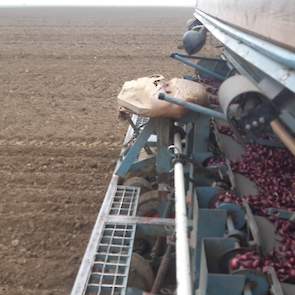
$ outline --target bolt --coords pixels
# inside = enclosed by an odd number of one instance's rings
[[[246,130],[250,130],[251,129],[251,125],[250,124],[246,124],[245,127]]]
[[[265,122],[265,118],[264,117],[260,117],[259,120],[260,123],[264,124]]]
[[[253,127],[257,127],[258,126],[258,122],[257,121],[253,121],[252,124]]]

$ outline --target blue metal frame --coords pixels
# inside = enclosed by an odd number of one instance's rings
[[[225,252],[235,248],[236,241],[233,239],[211,238],[206,238],[200,243],[202,243],[200,271],[199,295],[224,295],[228,294],[235,295],[239,295],[243,294],[243,290],[246,283],[246,277],[242,275],[237,275],[223,274],[217,271],[218,265],[212,265],[212,261],[217,262],[220,258]]]
[[[183,63],[184,64],[189,66],[201,72],[202,74],[202,72],[213,78],[223,81],[227,78],[201,65],[193,63],[194,62],[189,61],[189,56],[184,55],[177,53],[172,53],[170,56],[170,57]],[[216,62],[216,59],[214,59],[198,57],[195,56],[194,59],[199,58],[197,59],[215,60]],[[223,62],[225,61],[221,60],[219,61]]]
[[[155,129],[155,125],[153,120],[150,120],[144,128],[140,133],[136,139],[136,141],[130,148],[116,171],[115,174],[122,177],[127,174],[131,167],[138,159],[139,154],[142,149],[146,144],[151,135],[153,134]]]
[[[115,174],[122,177],[126,176],[127,173],[131,171],[142,171],[146,170],[146,167],[149,167],[154,164],[158,174],[164,173],[168,173],[171,169],[171,155],[168,150],[169,140],[170,120],[162,118],[151,118],[148,122],[139,133],[135,141],[132,145],[127,151],[117,169]],[[150,144],[148,139],[155,134],[157,135],[157,140],[156,144],[157,150],[157,154],[146,159],[139,160],[139,155],[141,151],[145,146]]]
[[[166,94],[162,92],[162,93],[159,94],[159,99],[164,100],[171,103],[181,106],[191,111],[202,114],[208,116],[214,117],[225,121],[227,120],[225,115],[222,113],[209,108],[204,107],[197,104],[191,103],[190,103],[179,98],[174,97]]]

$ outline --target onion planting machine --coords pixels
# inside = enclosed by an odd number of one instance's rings
[[[133,115],[129,118],[130,125],[123,144],[123,148],[108,189],[72,290],[72,295],[137,295],[141,294],[214,295],[270,295],[295,295],[295,115],[295,55],[293,50],[262,39],[207,14],[197,8],[183,40],[184,47],[189,54],[173,53],[171,57],[195,69],[196,74],[184,78],[204,84],[211,96],[210,105],[205,107],[188,102],[164,92],[160,92],[159,99],[189,110],[187,114],[178,120],[166,118],[150,118]],[[202,48],[211,32],[224,48],[220,58],[208,58],[194,55]]]

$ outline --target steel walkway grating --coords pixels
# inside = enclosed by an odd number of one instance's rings
[[[137,206],[140,193],[140,188],[137,187],[123,186],[118,185],[115,193],[112,199],[111,203],[111,207],[109,213],[109,215],[132,216],[136,215]]]
[[[100,242],[97,249],[90,276],[87,285],[85,295],[124,295],[127,287],[129,267],[133,249],[133,243],[136,229],[136,225],[129,225],[127,224],[123,225],[106,223],[104,226]]]

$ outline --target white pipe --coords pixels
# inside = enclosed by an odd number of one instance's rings
[[[192,295],[191,271],[190,270],[190,259],[188,238],[187,225],[187,220],[186,201],[185,192],[184,175],[183,164],[180,162],[176,162],[174,166],[174,174],[175,196],[175,216],[176,238],[176,265],[177,287],[177,295]],[[174,136],[175,155],[182,153],[181,139],[180,134],[176,133]]]

